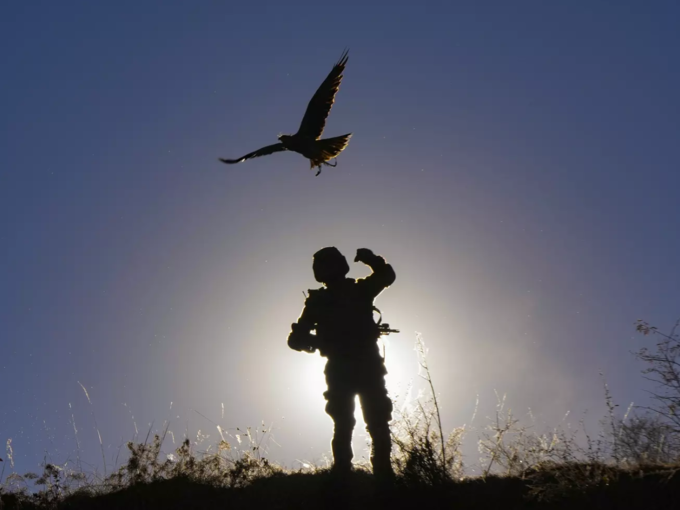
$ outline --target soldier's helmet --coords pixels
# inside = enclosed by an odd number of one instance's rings
[[[313,271],[316,280],[321,283],[326,283],[344,278],[349,271],[349,266],[346,259],[336,247],[326,247],[316,252],[313,257]]]

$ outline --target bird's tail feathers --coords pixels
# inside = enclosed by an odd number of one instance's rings
[[[316,143],[320,153],[320,158],[315,158],[310,161],[310,167],[313,168],[338,156],[347,146],[352,135],[351,133],[336,137],[317,140]]]

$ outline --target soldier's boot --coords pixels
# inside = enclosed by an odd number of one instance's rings
[[[334,431],[334,435],[331,443],[334,462],[331,472],[336,475],[347,475],[351,472],[353,455],[352,444],[352,437],[353,427],[345,426],[339,426],[336,424]]]
[[[373,469],[374,476],[382,481],[391,482],[394,478],[394,474],[391,462],[391,439],[389,427],[385,425],[371,431],[372,442],[371,455],[371,462]]]

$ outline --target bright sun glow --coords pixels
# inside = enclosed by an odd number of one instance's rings
[[[326,390],[326,384],[324,370],[327,359],[322,357],[318,354],[305,356],[308,358],[305,364],[304,372],[300,374],[301,380],[305,381],[304,386],[306,390],[305,400],[308,402],[308,405],[313,407],[323,409],[325,405],[325,400],[322,393]]]

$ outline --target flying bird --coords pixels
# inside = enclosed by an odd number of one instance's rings
[[[254,158],[288,150],[296,152],[310,160],[310,169],[317,167],[316,177],[321,173],[322,165],[333,167],[337,166],[337,161],[333,164],[328,162],[337,157],[347,146],[352,133],[336,137],[321,139],[326,122],[342,80],[342,74],[348,60],[348,52],[346,49],[340,58],[318,89],[310,101],[297,133],[290,135],[278,135],[279,143],[267,146],[247,154],[237,159],[218,159],[223,162],[229,164],[239,163]]]

